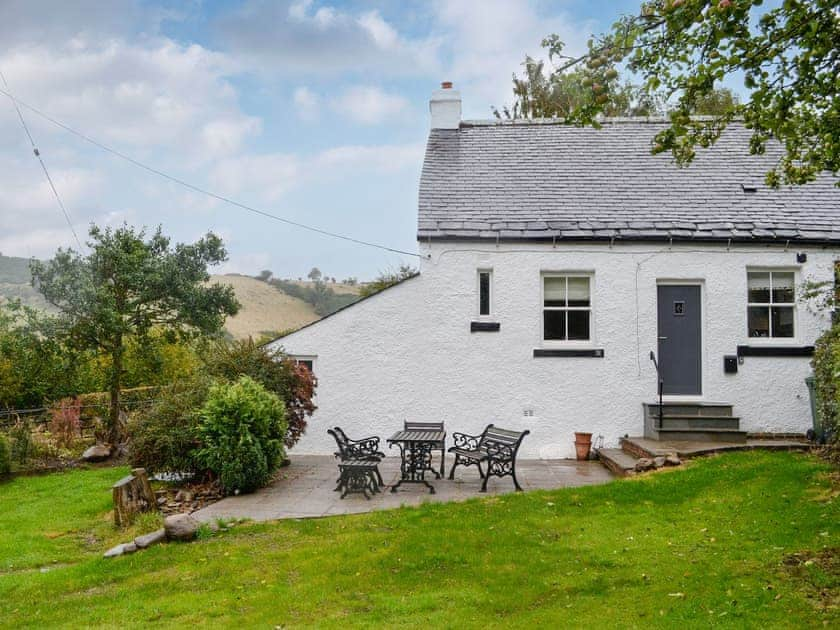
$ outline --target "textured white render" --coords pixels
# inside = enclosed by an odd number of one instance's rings
[[[432,257],[422,262],[421,275],[275,342],[291,354],[315,356],[314,369],[319,380],[316,411],[295,453],[329,453],[335,449],[326,429],[341,425],[352,438],[375,434],[385,439],[407,419],[446,422],[447,431],[479,432],[490,421],[513,429],[531,429],[521,452],[528,457],[573,457],[573,431],[588,431],[604,437],[606,445],[616,445],[620,436],[643,434],[642,403],[655,401],[657,378],[647,354],[656,348],[656,289],[658,281],[702,282],[703,318],[703,401],[731,403],[746,432],[804,432],[810,425],[808,392],[803,379],[810,374],[809,358],[745,358],[736,375],[723,374],[723,356],[736,354],[736,346],[751,344],[746,333],[747,266],[796,269],[798,280],[830,280],[836,251],[816,247],[798,248],[808,254],[807,264],[796,265],[796,250],[777,246],[732,246],[703,245],[617,244],[562,245],[517,243],[499,245],[435,242],[420,247]],[[581,271],[594,273],[593,347],[604,349],[604,358],[534,358],[533,349],[547,346],[541,342],[541,272]],[[477,269],[493,269],[492,317],[482,319],[501,323],[500,332],[470,332],[470,321],[478,321]],[[793,345],[811,345],[829,320],[799,304]]]

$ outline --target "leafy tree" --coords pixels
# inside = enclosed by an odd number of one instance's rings
[[[309,273],[308,273],[307,277],[314,282],[319,281],[322,275],[322,273],[317,267],[313,267]]]
[[[192,245],[176,244],[173,248],[159,227],[147,241],[145,232],[125,225],[118,229],[90,227],[90,253],[84,256],[72,250],[59,249],[53,260],[46,262],[32,261],[32,283],[58,311],[62,332],[74,347],[92,349],[107,355],[110,360],[108,379],[110,397],[109,420],[110,440],[116,444],[120,439],[119,407],[127,340],[133,336],[141,340],[156,329],[171,338],[185,339],[201,334],[210,335],[220,333],[226,316],[236,314],[239,307],[231,287],[216,284],[208,286],[209,276],[207,267],[227,260],[221,239],[210,233]]]
[[[494,108],[493,113],[498,118],[516,119],[523,118],[568,118],[593,99],[602,105],[602,113],[608,116],[648,116],[656,113],[661,104],[630,83],[620,81],[618,71],[614,69],[605,74],[601,83],[593,84],[592,78],[580,70],[562,71],[553,70],[546,75],[544,62],[527,56],[523,64],[525,72],[522,78],[513,75],[514,104],[501,110]]]
[[[273,273],[271,270],[266,269],[262,270],[261,270],[257,278],[258,279],[262,281],[266,282],[272,277]]]
[[[409,265],[401,265],[396,272],[392,271],[383,272],[373,281],[362,285],[360,289],[360,297],[367,297],[386,289],[407,279],[418,275],[419,271]]]
[[[761,0],[650,0],[642,4],[638,14],[621,17],[607,33],[591,40],[586,54],[576,58],[563,54],[563,44],[555,34],[543,40],[553,58],[561,62],[557,71],[566,72],[578,67],[592,82],[592,95],[569,117],[572,122],[597,124],[596,117],[607,105],[595,86],[604,86],[620,62],[642,77],[646,93],[662,92],[669,99],[676,98],[668,128],[655,135],[653,152],[671,151],[677,162],[685,165],[694,158],[697,147],[710,147],[733,120],[741,118],[752,132],[750,152],[761,155],[772,138],[779,141],[785,150],[782,158],[766,177],[768,185],[808,183],[824,170],[836,176],[840,167],[840,103],[837,78],[840,74],[840,16],[836,0],[783,0],[779,6],[768,10],[761,7]],[[691,115],[725,78],[742,76],[748,96],[744,101],[722,104],[711,120],[692,119]]]
[[[93,357],[88,351],[65,348],[60,340],[58,319],[14,301],[0,306],[0,408],[17,408],[40,407],[45,401],[54,400],[98,387]]]
[[[695,115],[714,116],[722,116],[732,109],[738,106],[740,102],[738,96],[732,92],[730,88],[718,88],[698,96],[693,105],[691,113]]]

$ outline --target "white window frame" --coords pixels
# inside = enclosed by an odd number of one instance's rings
[[[746,307],[744,311],[744,328],[748,345],[775,345],[788,344],[797,345],[799,337],[799,322],[797,286],[799,274],[799,269],[790,267],[747,267],[746,272]],[[754,337],[749,334],[749,308],[754,307],[768,307],[768,326],[772,334],[772,306],[788,306],[793,308],[793,337],[778,337],[774,336],[762,337]],[[749,302],[749,277],[750,273],[770,273],[770,302]],[[793,302],[774,302],[772,294],[772,277],[773,273],[793,273]]]
[[[540,285],[539,338],[543,346],[553,347],[592,348],[596,343],[595,318],[595,271],[569,270],[565,271],[542,271],[540,275]],[[554,340],[544,339],[544,314],[545,310],[566,311],[589,311],[589,339],[585,340],[576,339]],[[585,278],[589,280],[589,307],[545,307],[545,278],[560,277],[567,278],[567,296],[568,294],[568,278]],[[566,335],[568,338],[568,318],[566,318]]]
[[[476,272],[476,309],[477,317],[485,319],[493,317],[495,312],[494,305],[494,276],[492,268],[478,268]],[[481,313],[481,275],[485,273],[489,275],[488,289],[489,293],[488,306],[488,313],[484,314]]]

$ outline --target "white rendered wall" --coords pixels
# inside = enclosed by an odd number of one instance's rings
[[[804,432],[810,425],[809,401],[804,379],[811,372],[808,358],[745,358],[736,375],[723,374],[723,356],[735,354],[737,345],[750,345],[746,330],[746,267],[778,267],[796,270],[796,280],[831,280],[835,250],[754,246],[725,247],[702,245],[569,245],[507,244],[433,243],[420,248],[432,258],[422,261],[421,275],[275,342],[291,354],[314,355],[318,383],[316,412],[295,453],[331,453],[335,448],[325,429],[341,425],[352,438],[375,433],[385,439],[407,419],[446,422],[447,431],[479,432],[489,422],[516,429],[531,429],[521,452],[526,457],[573,457],[573,431],[587,431],[604,436],[606,445],[616,445],[620,436],[643,434],[642,403],[656,400],[656,375],[647,354],[657,348],[656,309],[658,281],[700,281],[703,306],[703,401],[732,403],[742,429],[751,432]],[[604,349],[604,358],[533,358],[533,349],[542,347],[541,272],[583,271],[593,273],[593,347]],[[470,333],[470,322],[478,319],[477,274],[478,269],[493,269],[493,313],[489,320],[501,323],[501,331]],[[810,345],[830,321],[801,304],[797,305],[795,345]],[[796,251],[808,252],[808,261],[796,264]]]

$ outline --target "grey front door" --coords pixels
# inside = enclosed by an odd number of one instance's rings
[[[663,381],[663,393],[667,395],[700,395],[702,391],[701,354],[701,302],[700,285],[658,285],[658,360]]]

